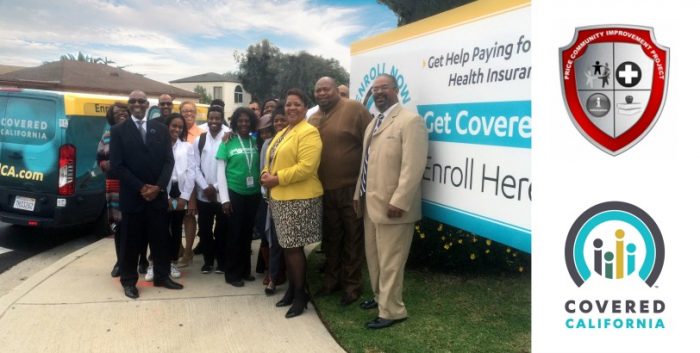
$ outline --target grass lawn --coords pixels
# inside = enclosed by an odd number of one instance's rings
[[[319,314],[329,330],[343,348],[352,353],[385,353],[434,352],[517,353],[530,352],[531,284],[530,274],[516,275],[468,275],[459,276],[435,273],[414,269],[407,269],[404,284],[404,298],[409,314],[407,321],[382,330],[369,330],[363,325],[377,316],[376,310],[361,310],[358,302],[348,307],[339,306],[340,294],[314,299]],[[312,251],[309,257],[309,285],[312,294],[321,287],[321,275],[317,270],[325,257]],[[365,281],[363,299],[371,297],[371,291],[365,265],[363,276]]]

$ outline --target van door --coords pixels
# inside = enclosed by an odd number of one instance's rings
[[[40,217],[53,217],[56,199],[50,195],[56,195],[58,182],[58,152],[62,139],[59,121],[63,111],[63,102],[56,94],[32,92],[9,92],[0,94],[0,146],[0,211],[8,213],[16,213]]]

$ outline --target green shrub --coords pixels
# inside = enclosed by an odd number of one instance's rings
[[[414,268],[425,268],[435,271],[451,273],[503,273],[508,274],[529,273],[531,265],[531,255],[502,244],[430,219],[426,218],[416,224],[411,250],[408,261],[408,265]]]

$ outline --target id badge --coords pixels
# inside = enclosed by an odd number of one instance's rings
[[[246,179],[246,184],[248,188],[250,188],[254,187],[254,178],[252,176],[248,176]]]

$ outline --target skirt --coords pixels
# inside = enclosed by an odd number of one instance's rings
[[[292,248],[301,247],[321,241],[322,198],[318,197],[313,199],[293,200],[270,200],[270,206],[274,223],[277,233],[279,243],[282,248]]]

